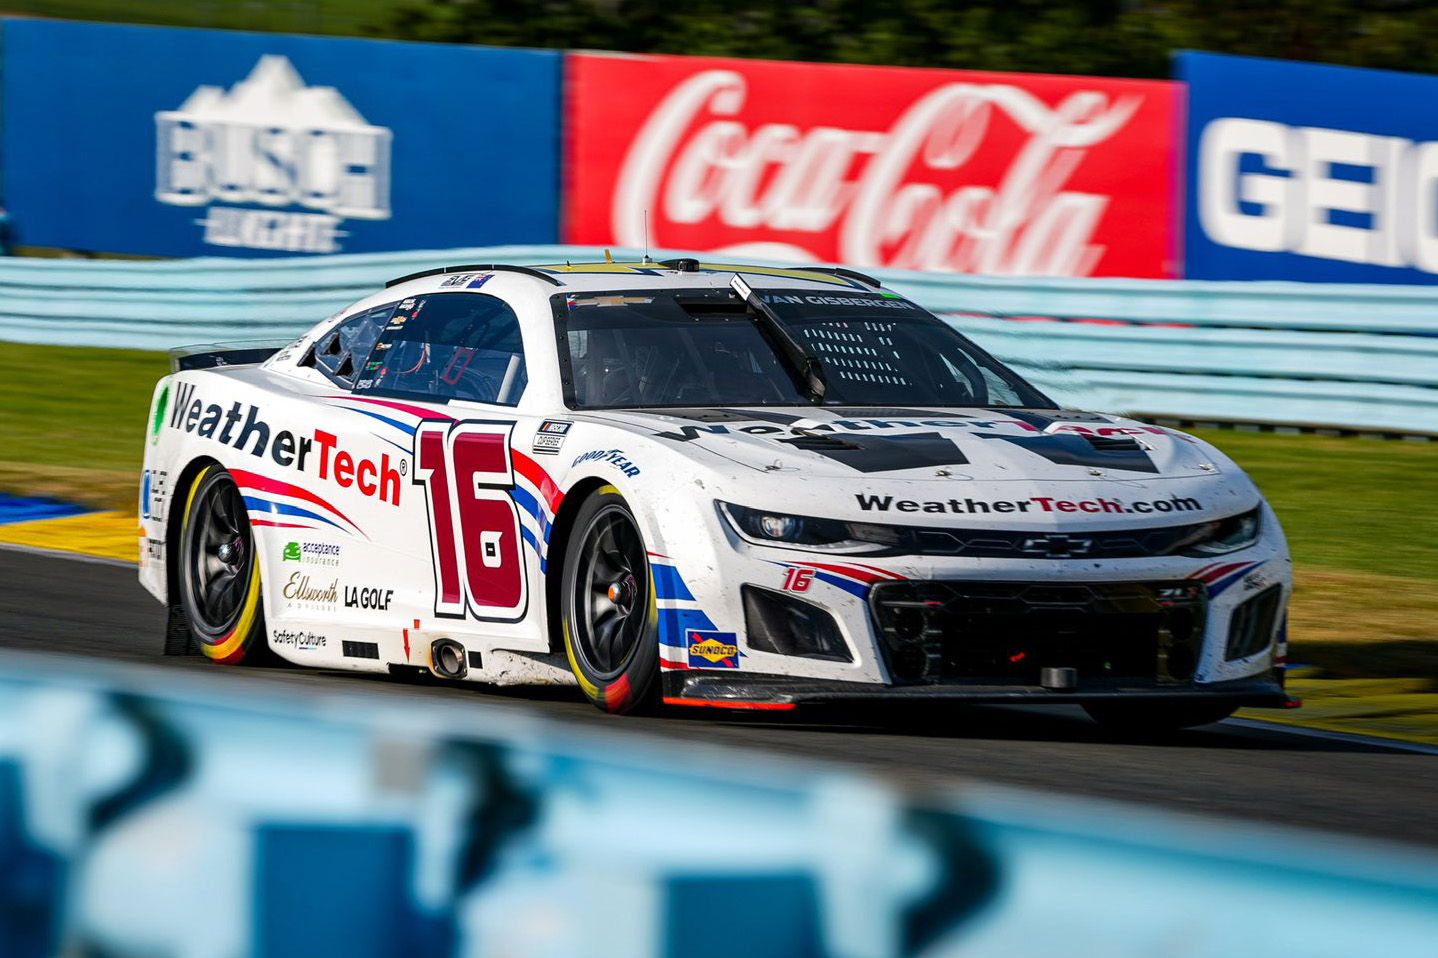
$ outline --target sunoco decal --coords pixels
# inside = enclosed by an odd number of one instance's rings
[[[688,664],[690,668],[717,668],[738,669],[740,655],[737,645],[736,633],[690,631],[689,635]]]

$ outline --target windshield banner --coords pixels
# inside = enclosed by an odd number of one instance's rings
[[[1167,82],[662,56],[571,54],[566,65],[567,194],[565,240],[572,243],[713,251],[727,256],[1004,275],[1168,277],[1173,275],[1177,85]]]
[[[1186,275],[1196,279],[1438,284],[1438,77],[1203,53],[1183,53],[1177,58],[1177,75],[1189,84]]]
[[[548,243],[557,239],[559,53],[457,46],[18,19],[4,20],[4,193],[15,244],[158,256],[297,254],[471,247],[491,243]]]

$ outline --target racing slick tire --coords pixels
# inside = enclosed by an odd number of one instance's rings
[[[646,546],[632,513],[617,488],[606,484],[582,503],[569,539],[561,582],[560,618],[567,661],[585,695],[600,710],[613,713],[652,711],[659,699],[658,662],[658,613]]]
[[[1152,737],[1167,735],[1183,729],[1215,723],[1231,716],[1237,710],[1235,705],[1223,702],[1098,702],[1086,704],[1082,707],[1095,722],[1112,731],[1131,736]]]
[[[244,500],[233,478],[222,468],[213,464],[201,470],[189,487],[180,530],[180,560],[177,573],[179,609],[193,645],[206,657],[223,664],[261,664],[271,659],[263,617],[260,568]],[[176,643],[172,635],[166,641],[166,652]]]

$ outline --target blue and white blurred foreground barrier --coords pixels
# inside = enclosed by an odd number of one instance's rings
[[[953,322],[993,352],[1017,366],[1062,403],[1099,410],[1195,420],[1224,420],[1416,434],[1438,434],[1438,289],[1418,287],[1176,281],[995,278],[875,270],[874,274],[930,309],[953,316]],[[159,349],[192,343],[292,336],[393,277],[429,266],[495,262],[523,264],[603,259],[600,248],[525,246],[272,260],[201,259],[153,262],[0,258],[0,340]]]
[[[114,958],[552,956],[805,958],[1135,956],[1429,956],[1438,937],[1438,862],[1336,839],[1174,819],[1154,813],[1016,794],[966,795],[928,807],[851,773],[542,720],[512,708],[373,693],[313,695],[312,686],[255,683],[167,670],[10,654],[0,657],[0,953],[9,958],[98,953]]]

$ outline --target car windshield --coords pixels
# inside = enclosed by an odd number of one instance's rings
[[[574,408],[809,405],[809,400],[796,382],[792,368],[761,331],[743,305],[729,290],[688,291],[658,290],[559,295],[554,297],[567,402]],[[828,384],[824,405],[999,407],[1054,408],[1054,403],[935,316],[896,294],[859,291],[764,290],[759,293],[799,344],[820,363]]]

